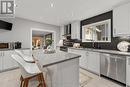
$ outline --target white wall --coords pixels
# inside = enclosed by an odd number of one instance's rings
[[[31,33],[31,28],[35,28],[42,29],[52,30],[56,32],[56,42],[57,44],[60,38],[60,27],[52,25],[41,23],[33,21],[20,18],[10,18],[6,19],[6,18],[4,19],[0,19],[1,20],[3,20],[13,23],[13,27],[11,31],[8,31],[0,33],[0,42],[7,42],[18,41],[22,42],[22,48],[31,48],[30,42],[31,40],[30,41],[31,37],[30,39]]]

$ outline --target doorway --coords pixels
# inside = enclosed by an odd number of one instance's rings
[[[32,28],[31,31],[31,46],[33,50],[40,49],[46,49],[50,44],[52,48],[56,49],[56,36],[55,31],[48,30],[35,28]]]

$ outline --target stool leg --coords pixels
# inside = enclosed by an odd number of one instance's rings
[[[27,79],[25,79],[24,82],[23,87],[28,87],[29,80]]]
[[[20,82],[20,87],[23,87],[23,81],[24,83],[23,78],[21,75],[20,79],[21,83]]]
[[[23,87],[26,87],[26,81],[24,79],[23,83]]]
[[[39,85],[36,87],[42,87],[40,86],[44,87],[42,86],[42,82],[40,76],[41,75],[38,75],[37,78],[39,82]]]
[[[21,79],[20,87],[23,87],[23,81]]]
[[[26,83],[26,87],[28,87],[29,80],[27,80]]]
[[[43,81],[43,86],[46,87],[45,78],[44,80],[43,72],[40,76],[41,78],[42,83]]]

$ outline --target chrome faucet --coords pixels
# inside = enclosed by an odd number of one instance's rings
[[[92,47],[95,48],[95,44],[96,43],[92,42]]]

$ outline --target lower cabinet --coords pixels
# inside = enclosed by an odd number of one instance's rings
[[[0,53],[0,73],[2,71],[2,67],[3,67],[2,63],[2,59],[3,59],[1,55],[1,51]]]
[[[81,68],[82,68],[90,71],[97,74],[100,74],[100,53],[99,52],[95,52],[86,50],[77,50],[79,49],[75,50],[77,49],[71,49],[71,47],[68,51],[68,52],[78,54],[82,56],[78,59],[80,59],[79,62],[80,60],[79,65]]]
[[[3,58],[3,65],[2,63],[3,67],[3,70],[13,69],[14,68],[18,67],[18,66],[17,62],[10,56],[15,52],[13,51],[4,51]]]
[[[127,86],[129,86],[130,87],[130,57],[127,57],[126,70],[126,82]]]
[[[88,61],[87,64],[88,62],[87,66],[88,64],[88,70],[90,70],[90,71],[95,73],[100,74],[100,53],[97,52],[87,51],[87,57],[86,57]]]
[[[17,62],[10,56],[15,52],[11,50],[7,51],[0,51],[0,71],[4,71],[16,68],[18,67],[18,66]]]
[[[82,56],[79,58],[79,66],[84,69],[88,69],[88,64],[87,66],[88,62],[87,64],[88,60],[86,56],[86,51],[82,50],[70,49],[68,49],[68,52],[71,53],[78,54]]]

